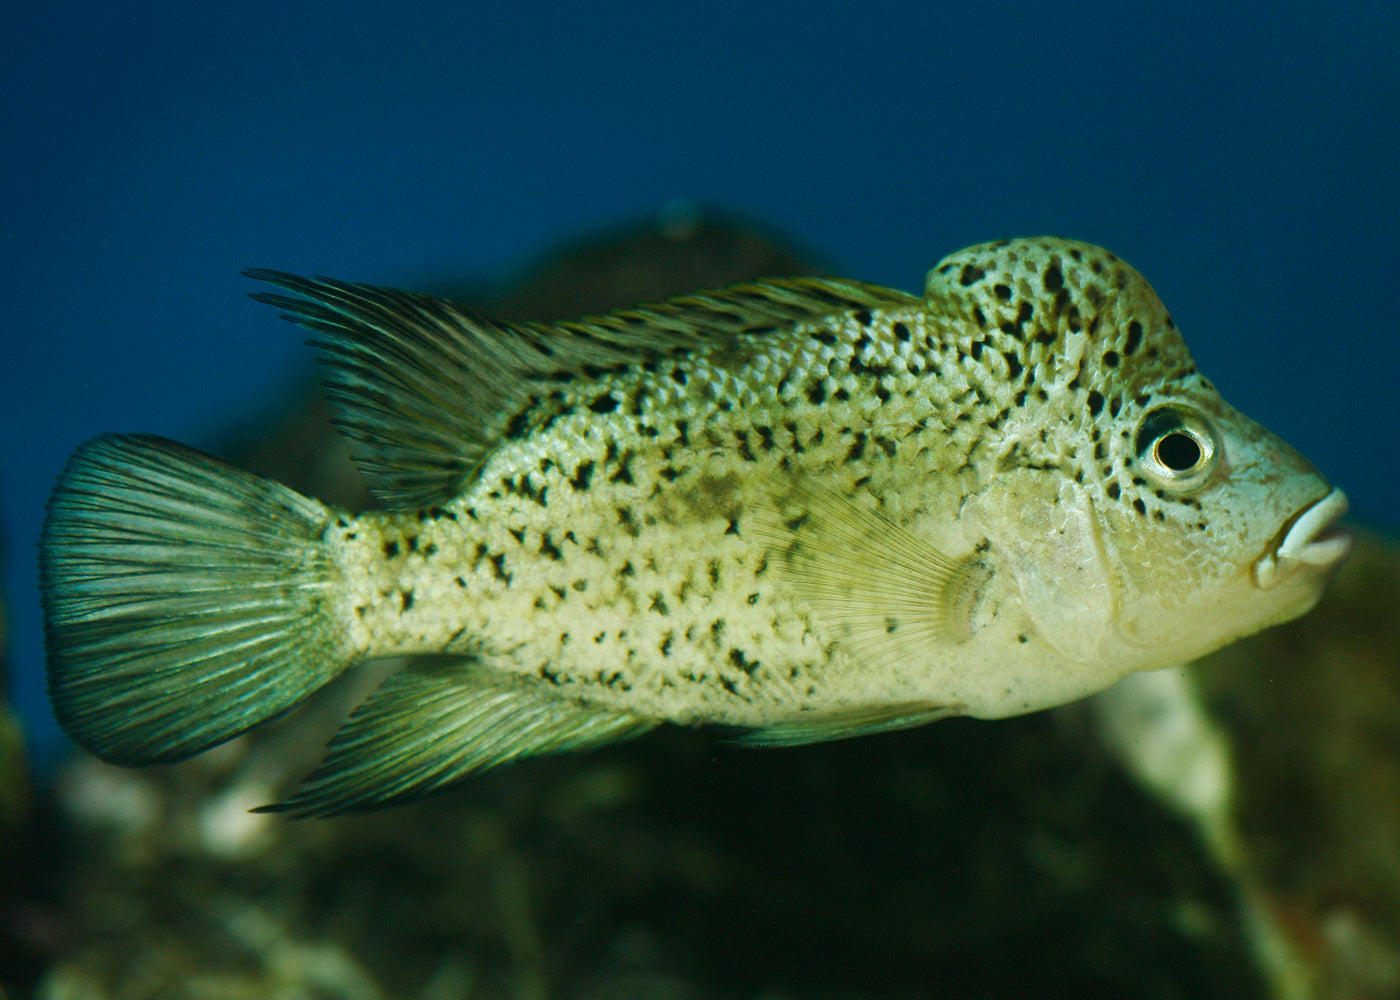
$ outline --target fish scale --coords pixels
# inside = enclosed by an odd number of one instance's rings
[[[760,383],[741,395],[732,372],[703,355],[670,362],[646,375],[659,377],[660,387],[638,406],[637,395],[659,379],[616,379],[571,402],[552,430],[558,441],[542,441],[537,436],[501,448],[483,469],[476,488],[435,517],[405,526],[378,513],[356,518],[346,529],[357,537],[341,559],[347,578],[383,572],[385,547],[392,547],[396,571],[363,606],[373,640],[362,652],[366,657],[439,651],[470,653],[485,663],[545,678],[558,686],[680,720],[759,723],[774,707],[811,703],[820,686],[805,677],[829,660],[810,625],[773,586],[772,568],[746,540],[742,498],[731,486],[716,510],[706,483],[844,464],[853,480],[870,475],[879,457],[854,454],[871,438],[888,459],[896,449],[897,434],[928,413],[899,415],[896,407],[864,408],[844,400],[845,413],[783,399],[777,382]],[[833,394],[842,392],[839,371],[849,372],[863,339],[863,369],[889,364],[893,351],[879,352],[868,315],[837,338],[822,330],[819,350],[806,349],[813,334],[800,326],[785,338],[768,337],[745,364],[783,372],[791,383],[835,380]],[[618,410],[631,415],[599,421],[597,399],[620,399]],[[710,538],[712,544],[677,560],[678,545]],[[701,447],[704,462],[678,460],[677,449]],[[762,421],[785,413],[789,428]],[[574,458],[572,469],[554,459],[563,452]],[[744,407],[722,405],[739,396]]]
[[[444,301],[390,289],[255,270],[283,292],[256,295],[316,333],[337,424],[386,509],[352,516],[161,438],[105,435],[77,450],[51,498],[40,555],[51,694],[60,722],[87,749],[122,765],[182,759],[286,710],[358,661],[393,655],[412,660],[352,713],[303,787],[276,807],[304,815],[346,812],[421,797],[486,766],[633,737],[663,722],[724,725],[751,744],[790,744],[872,733],[962,713],[992,719],[1058,704],[1105,687],[1130,671],[1174,665],[1311,608],[1348,545],[1331,527],[1346,499],[1289,447],[1227,405],[1197,371],[1167,310],[1140,275],[1105,249],[1043,237],[969,247],[935,265],[922,298],[857,282],[812,278],[755,282],[569,323],[501,325]]]

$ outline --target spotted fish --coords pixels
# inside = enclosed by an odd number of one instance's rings
[[[316,333],[338,426],[385,509],[352,515],[163,438],[103,435],[74,453],[49,502],[40,556],[51,699],[60,723],[79,744],[108,761],[134,766],[193,756],[287,710],[357,663],[375,657],[415,657],[352,713],[303,787],[276,807],[307,815],[354,811],[422,796],[483,767],[633,737],[663,722],[725,725],[753,744],[794,744],[899,728],[953,715],[1008,717],[1083,697],[1136,670],[1176,665],[1311,608],[1349,544],[1332,526],[1347,502],[1295,451],[1228,405],[1196,368],[1172,319],[1144,278],[1110,252],[1082,243],[1044,237],[972,246],[935,265],[922,297],[854,281],[814,278],[758,281],[574,322],[503,324],[422,294],[260,270],[247,273],[281,290],[254,295]]]

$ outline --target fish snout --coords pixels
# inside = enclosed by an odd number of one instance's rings
[[[1342,490],[1333,488],[1326,496],[1301,510],[1285,524],[1266,553],[1253,565],[1253,579],[1260,589],[1270,589],[1304,566],[1311,567],[1321,573],[1329,573],[1338,566],[1350,551],[1352,543],[1351,537],[1334,526],[1349,508],[1348,500]]]

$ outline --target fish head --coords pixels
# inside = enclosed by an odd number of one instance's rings
[[[1149,393],[1119,414],[1129,423],[1129,434],[1120,437],[1124,484],[1096,499],[1096,512],[1117,584],[1119,606],[1115,630],[1126,655],[1140,654],[1148,667],[1185,662],[1243,636],[1310,611],[1350,549],[1350,539],[1334,525],[1347,509],[1346,495],[1289,445],[1224,401],[1203,379],[1196,381]]]
[[[969,370],[999,416],[977,459],[982,488],[967,507],[975,530],[985,532],[1016,579],[1027,613],[1049,643],[1074,662],[1098,661],[1125,672],[1178,664],[1311,609],[1349,550],[1350,540],[1333,526],[1346,510],[1346,497],[1293,448],[1228,404],[1198,371],[1174,322],[1154,290],[1138,272],[1101,247],[1043,237],[982,245],[945,258],[929,276],[928,308],[961,343],[959,354],[993,360]]]

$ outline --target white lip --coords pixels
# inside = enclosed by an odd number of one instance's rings
[[[1277,548],[1257,561],[1254,568],[1255,582],[1262,589],[1269,589],[1302,565],[1321,567],[1335,566],[1350,551],[1351,539],[1345,533],[1332,529],[1332,525],[1347,511],[1349,505],[1344,492],[1334,488],[1323,498],[1303,511],[1289,528]]]

